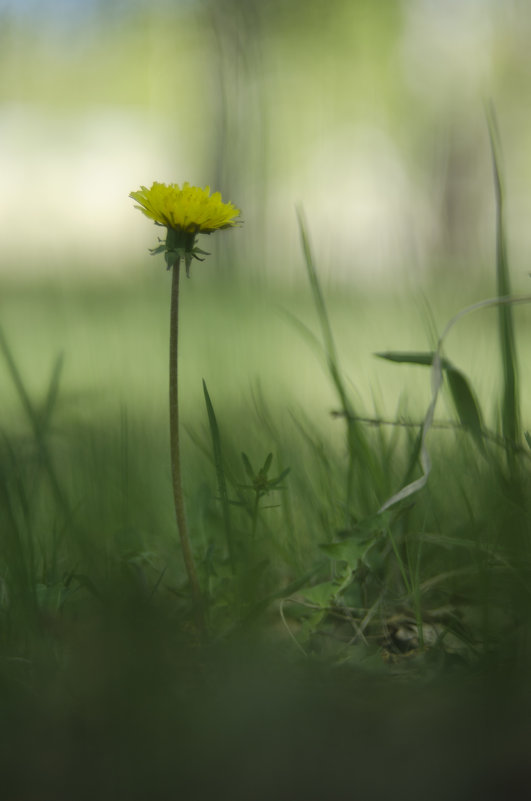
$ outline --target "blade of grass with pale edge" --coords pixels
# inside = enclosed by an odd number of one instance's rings
[[[483,421],[478,399],[465,375],[459,370],[447,359],[441,358],[440,363],[441,369],[445,372],[457,415],[461,424],[465,430],[469,431],[480,450],[484,452],[483,429]],[[435,352],[383,352],[374,354],[381,358],[398,363],[414,364],[432,367]]]

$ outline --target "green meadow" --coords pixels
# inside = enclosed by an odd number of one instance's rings
[[[369,792],[384,792],[382,780],[374,782],[380,748],[394,749],[387,713],[406,715],[400,734],[413,744],[428,724],[426,705],[439,724],[424,747],[429,766],[408,774],[414,786],[425,780],[438,749],[455,748],[452,715],[465,706],[476,722],[469,724],[485,755],[493,745],[476,721],[486,714],[483,697],[494,693],[518,739],[522,708],[511,698],[528,668],[529,560],[529,448],[525,438],[526,405],[510,407],[509,422],[523,426],[517,443],[504,436],[504,355],[498,308],[485,308],[462,320],[443,352],[462,377],[452,384],[447,367],[427,445],[432,467],[426,486],[380,513],[388,498],[421,475],[420,432],[430,401],[430,367],[437,333],[458,309],[448,285],[431,310],[426,291],[421,298],[324,290],[311,260],[308,284],[282,290],[208,275],[210,265],[196,265],[181,297],[180,362],[182,461],[186,509],[201,589],[206,629],[199,631],[179,547],[171,494],[167,400],[169,276],[160,262],[149,261],[144,276],[112,285],[6,284],[2,296],[2,588],[1,599],[2,680],[11,781],[25,792],[33,791],[33,777],[21,778],[23,759],[35,760],[42,787],[83,798],[103,787],[104,797],[146,797],[178,782],[198,793],[256,792],[245,765],[251,753],[258,777],[282,749],[291,749],[291,762],[277,764],[257,797],[270,798],[280,781],[295,798],[328,781],[329,762],[338,759],[337,787],[348,781],[329,731],[345,748],[351,737],[350,716],[382,730],[378,745],[356,728],[355,739],[368,761],[358,781]],[[478,781],[477,766],[467,765],[465,742],[443,784],[444,794]],[[520,353],[528,325],[524,309],[515,308],[514,340]],[[316,775],[301,766],[316,747],[324,764]],[[258,758],[247,736],[266,738]],[[179,757],[164,757],[164,747],[179,742]],[[400,365],[374,354],[399,352]],[[506,756],[493,763],[505,775]],[[321,732],[308,740],[307,725]]]
[[[334,2],[325,26],[320,3],[224,2],[95,5],[89,16],[4,12],[0,61],[0,161],[7,188],[0,209],[0,761],[5,800],[189,798],[278,799],[419,797],[437,799],[514,798],[528,779],[531,580],[531,394],[528,357],[531,316],[525,223],[531,187],[519,90],[525,93],[524,11],[503,16],[492,2],[487,17],[460,17],[463,30],[430,4]],[[162,255],[150,256],[160,230],[134,210],[128,193],[151,179],[209,185],[242,209],[243,225],[197,238],[210,255],[181,279],[178,358],[181,468],[185,510],[199,590],[195,592],[183,558],[172,494],[168,384],[171,275]],[[483,102],[485,73],[495,102]]]

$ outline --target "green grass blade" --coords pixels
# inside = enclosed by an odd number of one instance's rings
[[[61,376],[64,362],[64,353],[60,353],[57,357],[54,363],[46,396],[44,404],[40,414],[41,427],[46,428],[50,420],[57,401]]]
[[[401,482],[401,486],[405,486],[411,482],[415,471],[419,463],[422,444],[422,428],[420,428],[413,442],[406,469],[404,476]]]
[[[67,518],[70,518],[70,506],[60,485],[46,441],[43,425],[44,419],[36,410],[30,398],[12,352],[1,328],[0,329],[0,349],[5,360],[12,379],[19,396],[20,401],[32,427],[37,447],[40,454],[43,466],[48,476],[49,481],[56,500]],[[59,372],[60,368],[56,366],[52,376],[50,387],[47,394],[47,404],[55,403],[54,392],[54,383],[59,380]]]
[[[470,432],[480,450],[484,452],[483,427],[482,416],[477,398],[463,373],[453,368],[446,371],[449,387],[459,420],[464,429]]]
[[[22,406],[34,430],[35,435],[39,436],[40,432],[39,417],[34,409],[18,368],[15,359],[6,339],[1,327],[0,329],[0,349],[7,365],[10,374],[18,394]]]
[[[298,210],[298,216],[299,228],[306,267],[312,293],[320,324],[326,352],[328,365],[331,376],[339,396],[342,408],[345,413],[352,416],[353,411],[344,386],[340,373],[336,348],[323,295],[317,275],[315,264],[302,212]]]
[[[342,378],[335,344],[324,298],[319,281],[302,211],[298,208],[297,213],[302,246],[306,267],[314,302],[319,318],[329,372],[338,395],[342,411],[347,423],[348,462],[346,500],[346,514],[345,525],[349,525],[351,512],[353,505],[354,481],[358,481],[361,491],[361,498],[369,509],[372,499],[373,487],[371,483],[371,453],[367,439],[358,421],[354,419],[356,415],[350,401]]]
[[[425,352],[413,352],[391,351],[385,352],[378,352],[373,355],[396,363],[403,363],[420,365],[425,366],[432,366],[435,355],[435,352],[431,351]],[[442,369],[447,369],[452,367],[451,363],[447,360],[441,357],[441,365]]]
[[[465,375],[460,371],[447,359],[441,357],[440,362],[441,369],[445,371],[453,402],[461,425],[470,432],[479,448],[484,451],[482,415],[477,397]],[[392,352],[375,353],[379,357],[394,362],[420,365],[431,367],[435,356],[434,352]]]
[[[20,470],[8,439],[4,434],[4,441],[8,448],[9,463],[0,463],[0,518],[2,522],[1,532],[0,555],[4,563],[3,567],[12,598],[9,611],[10,615],[19,611],[23,614],[26,624],[33,624],[36,619],[36,598],[35,594],[36,580],[34,545],[31,529],[30,514],[25,488],[19,477]]]
[[[264,464],[260,470],[260,475],[262,475],[266,478],[268,473],[272,462],[273,456],[272,452],[270,452],[267,456],[265,461]]]
[[[205,381],[203,379],[203,388],[209,423],[212,441],[215,468],[222,511],[222,515],[230,562],[233,574],[235,571],[235,555],[231,524],[230,510],[230,506],[227,489],[227,485],[223,463],[221,445],[221,441],[219,429],[213,406],[209,395]]]
[[[285,309],[281,308],[281,313],[292,326],[298,330],[298,331],[317,355],[321,358],[325,355],[322,343],[319,340],[312,330],[295,315]]]
[[[243,451],[241,455],[245,470],[248,477],[252,485],[255,479],[255,473],[248,457]]]
[[[518,370],[512,306],[507,303],[498,306],[498,326],[504,381],[502,400],[502,434],[508,440],[519,444],[521,438],[520,423],[520,409],[518,379]],[[506,297],[511,294],[511,290],[505,231],[504,206],[504,195],[500,165],[500,139],[494,110],[491,105],[487,110],[487,122],[492,156],[496,210],[496,266],[497,292],[500,297]],[[511,459],[512,450],[508,449],[508,458]]]

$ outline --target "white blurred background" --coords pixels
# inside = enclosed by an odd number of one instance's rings
[[[325,5],[317,0],[196,0],[147,3],[15,0],[0,7],[0,276],[20,281],[35,275],[71,274],[85,277],[129,274],[155,240],[156,229],[138,215],[127,193],[154,180],[209,184],[242,208],[245,225],[238,237],[238,262],[253,263],[253,270],[292,281],[300,259],[295,207],[302,204],[323,269],[331,280],[386,284],[414,280],[428,269],[483,270],[493,260],[494,208],[484,102],[495,102],[502,137],[512,260],[516,286],[526,279],[530,252],[531,174],[531,5],[513,0],[331,0]],[[236,254],[225,252],[225,263],[232,265]]]

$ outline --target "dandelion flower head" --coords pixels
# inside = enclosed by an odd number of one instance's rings
[[[154,182],[150,189],[142,185],[139,191],[131,192],[129,196],[140,204],[136,207],[156,223],[171,229],[192,234],[201,233],[209,234],[217,230],[234,226],[238,224],[236,219],[241,212],[231,203],[222,201],[220,192],[216,192],[211,195],[209,186],[203,188],[192,186],[187,182],[182,185]]]

